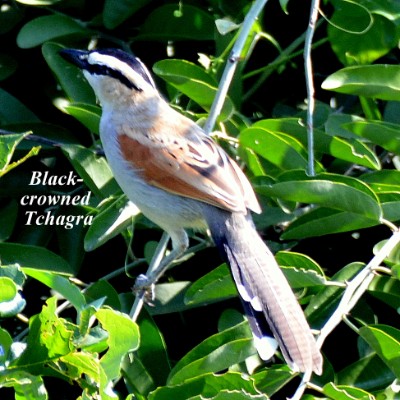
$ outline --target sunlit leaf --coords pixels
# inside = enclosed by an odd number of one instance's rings
[[[396,65],[376,65],[358,66],[348,67],[337,71],[330,75],[322,84],[322,88],[326,90],[330,90],[342,93],[360,96],[370,97],[385,100],[391,100],[400,101],[400,66]]]

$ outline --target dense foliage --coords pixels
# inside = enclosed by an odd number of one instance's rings
[[[202,125],[206,120],[242,22],[253,4],[246,0],[8,0],[0,5],[0,399],[196,399],[281,399],[294,393],[300,378],[289,370],[278,353],[268,365],[259,361],[228,270],[206,237],[191,233],[192,250],[170,270],[157,286],[155,305],[142,311],[137,323],[128,317],[134,298],[131,288],[136,275],[146,270],[162,232],[140,214],[121,193],[102,154],[98,133],[100,110],[93,93],[76,68],[63,61],[58,53],[61,48],[117,47],[132,51],[152,68],[159,88],[175,108]],[[383,255],[384,240],[390,238],[400,216],[400,69],[399,63],[400,2],[385,0],[324,0],[313,41],[312,60],[316,105],[314,113],[313,148],[309,147],[305,73],[302,59],[311,4],[301,1],[270,0],[248,34],[235,75],[216,126],[216,140],[240,162],[254,186],[264,210],[255,220],[258,228],[268,242],[305,309],[311,326],[328,334],[324,344],[324,375],[313,378],[303,399],[398,398],[400,370],[400,329],[397,311],[400,303],[398,250]],[[335,311],[344,322],[330,328]],[[315,174],[310,173],[309,156],[314,156]],[[345,289],[355,280],[358,284],[352,293]]]

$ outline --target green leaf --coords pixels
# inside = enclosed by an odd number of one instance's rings
[[[143,396],[147,397],[149,393],[159,386],[163,386],[165,383],[171,368],[169,361],[165,342],[159,329],[155,323],[147,313],[141,312],[139,324],[141,338],[141,343],[133,359],[129,361],[129,357],[125,357],[123,364],[124,379],[128,386],[130,392],[139,393]],[[157,354],[157,360],[155,360],[154,354]]]
[[[19,265],[15,264],[11,264],[13,265],[0,265],[0,276],[3,277],[7,277],[11,279],[17,286],[18,290],[22,289],[23,284],[25,283],[26,277],[24,273],[22,271]]]
[[[222,374],[213,374],[207,373],[199,375],[180,384],[172,386],[161,386],[149,395],[148,400],[181,400],[194,399],[198,400],[205,399],[232,400],[246,400],[251,399],[268,400],[267,396],[259,392],[255,386],[253,379],[238,372],[229,372]]]
[[[391,384],[395,378],[394,374],[376,354],[371,354],[356,361],[337,373],[337,382],[341,385],[349,385],[358,387],[367,390],[376,390],[377,387],[385,387]]]
[[[329,383],[323,387],[323,393],[333,400],[349,400],[360,399],[367,400],[365,399],[373,400],[374,396],[365,391],[361,389],[350,386],[342,385],[337,385],[333,383]]]
[[[230,366],[241,362],[256,353],[253,342],[253,340],[247,320],[233,327],[218,333],[206,339],[193,349],[176,364],[172,370],[168,380],[169,385],[181,383],[187,380],[208,372],[218,372],[230,367]]]
[[[4,376],[4,377],[0,382],[0,387],[12,387],[15,391],[15,400],[23,400],[27,399],[40,400],[48,400],[48,395],[41,376],[36,376],[22,370],[14,370]]]
[[[97,155],[94,151],[79,145],[64,145],[62,149],[64,153],[68,158],[77,172],[84,181],[84,182],[95,195],[101,199],[113,194],[120,189],[114,179],[110,168],[105,158]]]
[[[9,333],[4,329],[0,327],[0,367],[4,367],[5,363],[9,356],[9,354],[13,340]],[[0,388],[1,386],[1,379],[0,381]]]
[[[34,47],[42,44],[48,41],[65,36],[74,35],[88,35],[89,31],[76,21],[65,15],[52,14],[54,15],[41,16],[26,23],[21,29],[17,36],[17,42],[18,46],[25,49]]]
[[[2,8],[0,14],[0,35],[11,31],[21,20],[24,16],[24,10],[15,3],[9,3],[4,5],[6,6]]]
[[[108,379],[113,380],[120,376],[120,370],[122,361],[127,353],[137,350],[139,343],[139,330],[137,325],[126,315],[114,310],[108,309],[101,309],[96,312],[96,316],[103,328],[108,332],[109,336],[107,341],[109,348],[100,361]]]
[[[23,310],[26,304],[26,302],[18,292],[18,287],[14,281],[10,278],[5,276],[0,276],[0,317],[5,318],[14,316]]]
[[[384,100],[391,100],[400,101],[400,66],[396,65],[378,65],[348,67],[335,72],[328,77],[322,84],[323,89],[347,94],[374,98]]]
[[[365,218],[375,221],[379,221],[382,215],[382,213],[377,196],[365,183],[357,179],[337,174],[325,173],[320,173],[314,177],[310,177],[301,172],[289,172],[280,176],[280,181],[268,187],[259,187],[258,191],[263,194],[279,198],[285,200],[294,201],[312,204],[318,204],[322,206],[361,215]]]
[[[365,266],[363,263],[351,263],[344,267],[331,278],[330,285],[326,286],[314,296],[312,297],[310,302],[305,311],[308,321],[313,328],[318,328],[322,326],[337,307],[347,282],[359,273]],[[336,281],[337,285],[334,285]]]
[[[31,268],[22,268],[23,272],[46,285],[60,294],[66,299],[79,311],[85,307],[86,303],[85,299],[79,288],[64,277],[57,274],[53,272],[43,271]]]
[[[7,302],[12,300],[16,295],[18,290],[16,285],[10,278],[6,277],[0,277],[0,302]]]
[[[102,298],[106,299],[101,304],[106,305],[116,310],[121,310],[121,304],[118,295],[118,293],[112,285],[108,281],[104,280],[99,280],[88,287],[84,294],[86,299],[88,303],[92,303],[92,302]]]
[[[307,152],[303,145],[296,139],[282,132],[276,133],[271,130],[265,129],[261,127],[256,126],[244,129],[240,135],[240,144],[245,147],[249,148],[262,157],[283,170],[302,169],[307,169]],[[321,167],[318,163],[316,167],[319,172]]]
[[[217,83],[200,67],[185,60],[178,60],[163,60],[156,63],[153,67],[153,71],[167,82],[201,106],[204,110],[209,111],[211,107],[217,91]],[[230,118],[234,110],[234,106],[229,97],[226,97],[221,113],[220,118],[223,120]]]
[[[64,111],[78,120],[92,132],[98,134],[99,134],[99,129],[101,114],[101,108],[90,104],[78,103],[71,103],[63,107]]]
[[[339,159],[364,166],[369,168],[376,169],[380,169],[380,162],[374,152],[361,142],[357,140],[346,139],[338,137],[336,127],[334,131],[335,136],[332,136],[319,129],[314,129],[314,148],[317,153],[328,154]],[[307,131],[302,121],[296,118],[286,118],[282,119],[268,119],[256,122],[252,127],[260,127],[264,129],[271,130],[278,134],[281,132],[289,135],[300,141],[305,149],[307,145]],[[332,119],[330,115],[327,123]]]
[[[125,195],[115,198],[111,198],[109,199],[101,205],[100,212],[95,217],[85,236],[84,246],[86,251],[92,251],[105,243],[132,225],[132,221],[140,212],[135,205],[127,200]]]
[[[211,13],[206,12],[199,8],[184,3],[179,6],[176,4],[169,4],[157,7],[147,18],[141,28],[139,35],[134,38],[137,40],[214,40],[214,29],[215,31],[214,19]]]
[[[294,220],[284,232],[281,236],[281,238],[286,240],[293,239],[301,239],[335,233],[347,232],[377,225],[379,221],[374,221],[359,214],[346,212],[322,207],[320,208],[314,209]]]
[[[398,378],[400,375],[400,331],[390,326],[376,324],[378,325],[363,326],[359,331],[360,336],[364,339],[379,356]]]
[[[177,281],[177,282],[157,284],[156,289],[157,295],[154,301],[154,307],[149,307],[147,310],[150,315],[154,315],[167,314],[174,312],[178,312],[186,310],[192,307],[185,304],[184,300],[186,291],[189,286],[190,286],[191,282],[181,281]]]
[[[281,366],[275,366],[263,369],[253,374],[252,377],[255,381],[255,384],[258,390],[259,390],[266,395],[271,396],[273,395],[286,384],[294,378],[293,373],[287,365]]]
[[[7,202],[4,207],[0,209],[0,221],[2,221],[2,224],[0,224],[0,242],[7,240],[11,235],[13,231],[15,224],[17,220],[18,212],[18,203],[14,200]]]
[[[358,121],[356,122],[348,123],[343,126],[346,129],[357,135],[362,137],[378,145],[391,152],[398,154],[400,154],[400,125],[379,121]]]
[[[72,274],[70,266],[63,258],[52,252],[42,247],[12,243],[0,243],[0,253],[2,264],[18,264],[24,267],[45,271],[70,275]]]
[[[396,46],[396,27],[394,23],[381,15],[373,14],[364,6],[360,2],[350,1],[342,1],[339,6],[335,7],[335,11],[331,18],[331,22],[328,26],[328,37],[333,50],[343,65],[365,64],[369,64],[388,53],[392,49]],[[370,6],[367,2],[366,7]]]
[[[299,289],[311,286],[319,285],[323,285],[326,283],[326,279],[320,266],[308,256],[294,252],[280,251],[275,256],[278,263],[282,268],[285,275],[289,282],[291,287],[295,289],[299,288]]]
[[[104,26],[108,29],[114,29],[125,21],[141,8],[150,2],[150,0],[106,0],[104,4],[103,15]]]
[[[6,54],[4,54],[0,53],[0,80],[4,80],[10,76],[16,71],[17,67],[17,61],[12,57]]]
[[[96,99],[93,91],[86,79],[85,80],[80,70],[63,59],[59,54],[60,50],[66,48],[58,43],[44,43],[42,47],[42,53],[47,63],[58,79],[62,88],[65,92],[67,96],[75,102],[78,103],[90,104],[94,106],[96,103]]]
[[[233,282],[231,274],[227,265],[223,264],[205,275],[189,286],[185,294],[184,302],[188,305],[196,305],[207,304],[231,298],[237,296],[237,290]]]
[[[9,124],[26,122],[27,123],[33,123],[40,122],[36,115],[21,102],[16,98],[4,90],[0,88],[0,122],[3,124]]]
[[[72,339],[76,326],[62,318],[57,317],[57,301],[55,297],[51,297],[47,301],[40,314],[30,318],[29,325],[29,332],[27,340],[27,347],[20,357],[16,358],[12,365],[22,367],[29,372],[40,374],[42,370],[43,364],[47,363],[71,352],[74,347]]]

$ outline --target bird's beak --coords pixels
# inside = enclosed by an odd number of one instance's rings
[[[89,52],[88,51],[72,49],[64,49],[59,52],[62,58],[63,58],[67,61],[76,66],[82,69],[83,69],[87,66],[88,60],[88,56]]]

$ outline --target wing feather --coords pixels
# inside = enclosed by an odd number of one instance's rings
[[[193,123],[194,127],[183,138],[176,135],[150,136],[120,134],[119,141],[122,154],[127,161],[146,179],[148,183],[172,193],[202,201],[230,211],[245,213],[247,208],[260,213],[260,208],[252,188],[246,177],[235,162],[218,146]]]

